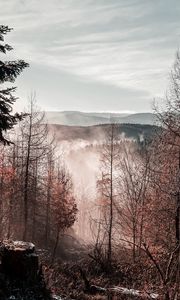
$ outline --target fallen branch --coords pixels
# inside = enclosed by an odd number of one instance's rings
[[[133,297],[138,297],[144,299],[158,299],[159,297],[159,295],[155,293],[151,293],[146,291],[141,291],[133,289],[123,288],[125,287],[119,287],[103,288],[99,286],[93,285],[90,286],[90,291],[94,294],[98,293],[102,293],[107,295],[109,296],[113,296],[121,294],[121,295],[125,295]]]
[[[146,299],[158,299],[159,297],[160,296],[156,293],[152,293],[145,291],[141,291],[133,289],[130,289],[122,287],[111,287],[113,288],[108,288],[107,290],[111,295],[111,293],[127,295],[131,296],[138,297]]]
[[[146,291],[141,291],[133,289],[130,289],[122,287],[117,287],[105,288],[95,285],[90,284],[90,282],[87,278],[85,273],[80,267],[79,269],[80,273],[85,285],[85,292],[91,294],[95,294],[99,293],[100,294],[104,294],[108,296],[113,296],[121,294],[121,295],[125,295],[133,297],[138,297],[142,299],[159,299],[159,295],[157,293],[153,293]]]

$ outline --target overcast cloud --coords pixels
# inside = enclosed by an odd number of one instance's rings
[[[0,7],[1,23],[14,28],[13,32],[8,35],[6,40],[15,48],[13,55],[17,58],[22,58],[30,63],[30,68],[25,71],[17,81],[18,94],[21,98],[18,102],[18,108],[23,106],[32,90],[36,90],[38,103],[45,109],[56,110],[111,111],[150,111],[154,98],[163,97],[168,83],[168,75],[172,66],[177,48],[180,40],[180,4],[178,0],[67,0],[0,0]]]

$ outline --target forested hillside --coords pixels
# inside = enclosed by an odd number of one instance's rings
[[[85,140],[91,142],[95,142],[103,140],[105,137],[105,132],[109,125],[107,124],[103,124],[91,126],[68,126],[53,124],[48,124],[49,129],[52,133],[54,132],[58,141],[65,140],[69,141],[72,140]],[[134,139],[137,141],[147,140],[151,139],[154,135],[156,133],[161,130],[160,127],[153,125],[131,124],[115,124],[118,129],[118,135],[121,135],[121,138],[129,138]]]

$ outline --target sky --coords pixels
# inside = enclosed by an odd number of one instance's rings
[[[7,35],[5,41],[12,45],[14,49],[9,58],[16,59],[23,59],[31,65],[18,78],[15,84],[18,88],[16,93],[19,98],[16,105],[16,109],[21,110],[26,104],[32,92],[36,92],[37,102],[42,109],[54,111],[70,110],[95,111],[141,112],[152,111],[152,104],[155,98],[157,103],[164,97],[168,85],[170,71],[173,65],[175,54],[180,44],[180,0],[174,0],[0,0],[0,10],[1,24],[10,26],[14,30]]]

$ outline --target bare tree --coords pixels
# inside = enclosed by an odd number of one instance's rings
[[[106,129],[106,138],[103,145],[101,152],[101,164],[102,178],[98,182],[99,189],[101,190],[101,195],[103,204],[103,208],[104,228],[106,233],[107,239],[107,245],[105,257],[106,262],[107,266],[107,269],[111,270],[112,256],[112,241],[113,237],[114,215],[114,204],[115,198],[117,194],[116,187],[117,176],[116,172],[117,166],[117,160],[119,155],[118,132],[118,126],[115,124],[110,124]]]
[[[53,189],[54,166],[55,162],[54,153],[52,146],[50,146],[50,150],[48,154],[47,155],[47,192],[46,203],[45,226],[45,241],[46,247],[48,247],[48,243],[50,236],[50,214],[51,204]]]
[[[29,111],[27,116],[24,120],[20,125],[20,131],[21,135],[20,135],[22,147],[22,164],[24,176],[23,177],[23,188],[24,222],[23,240],[27,239],[28,222],[29,212],[29,205],[33,203],[30,199],[31,191],[30,185],[32,184],[32,179],[33,167],[36,173],[35,177],[37,178],[37,169],[38,161],[42,159],[46,154],[48,150],[47,135],[48,133],[47,126],[44,122],[44,113],[39,111],[38,110],[35,105],[35,96],[32,96],[30,100],[30,106]],[[34,203],[35,206],[35,200]]]
[[[132,242],[132,248],[133,260],[135,263],[136,256],[140,254],[139,251],[141,248],[143,240],[143,232],[145,212],[145,199],[147,199],[148,190],[149,186],[149,167],[148,169],[149,161],[147,154],[143,157],[138,145],[135,141],[122,141],[121,153],[119,163],[119,182],[121,193],[124,199],[120,203],[116,201],[116,208],[119,215],[119,224],[122,229],[122,233],[124,236],[124,240],[129,238]]]
[[[73,198],[72,182],[71,178],[64,166],[60,166],[58,163],[57,167],[57,171],[56,178],[54,181],[54,183],[53,208],[52,206],[53,212],[56,238],[52,255],[52,262],[54,261],[59,242],[60,234],[63,234],[67,229],[73,225],[76,219],[77,209],[77,208],[74,196]]]

